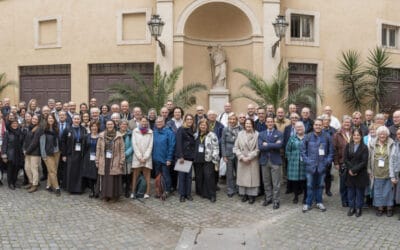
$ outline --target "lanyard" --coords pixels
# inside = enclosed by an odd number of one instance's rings
[[[78,129],[74,128],[73,127],[74,134],[76,138],[76,139],[79,143],[80,139],[80,129],[78,126]]]
[[[202,145],[205,139],[206,135],[204,134],[205,135],[200,135],[200,142]]]

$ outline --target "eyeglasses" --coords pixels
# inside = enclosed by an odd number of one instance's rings
[[[247,117],[239,117],[239,119],[245,119]]]
[[[296,119],[296,120],[300,118],[296,117],[290,117],[290,119]]]

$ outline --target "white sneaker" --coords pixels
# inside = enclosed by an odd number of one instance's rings
[[[311,207],[306,204],[304,204],[302,210],[303,213],[305,213],[311,209]]]
[[[148,199],[150,196],[148,194],[144,194],[144,199]]]
[[[131,199],[135,199],[135,194],[133,193],[131,193],[130,197]]]
[[[317,203],[317,207],[319,208],[321,212],[325,212],[326,211],[326,207],[322,204],[324,203]]]

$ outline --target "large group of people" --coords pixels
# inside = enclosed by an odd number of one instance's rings
[[[6,171],[8,187],[13,190],[17,187],[18,172],[22,169],[24,174],[23,186],[30,193],[36,192],[42,181],[46,181],[45,189],[60,197],[62,190],[74,194],[82,194],[89,188],[91,198],[100,198],[106,201],[117,201],[121,195],[134,199],[139,198],[138,185],[146,182],[143,198],[147,199],[152,195],[151,177],[162,176],[165,195],[177,191],[180,202],[192,201],[192,183],[194,174],[195,194],[216,203],[219,177],[224,176],[226,180],[226,195],[231,198],[236,195],[240,196],[242,202],[255,203],[257,196],[263,196],[262,206],[272,205],[272,209],[280,209],[281,184],[286,184],[286,193],[294,193],[293,203],[298,203],[302,193],[302,212],[307,212],[315,206],[321,211],[326,211],[322,195],[331,196],[332,171],[338,171],[340,199],[343,207],[348,207],[347,216],[361,216],[363,207],[367,205],[375,207],[377,216],[393,216],[393,208],[400,200],[400,187],[398,183],[400,168],[400,111],[395,111],[391,117],[387,112],[375,114],[370,110],[365,111],[364,120],[361,112],[356,111],[350,115],[344,115],[341,122],[334,115],[330,106],[324,107],[322,115],[312,119],[310,109],[304,106],[299,113],[295,104],[289,105],[288,110],[270,105],[259,107],[249,103],[246,113],[235,114],[230,103],[224,104],[224,112],[218,114],[210,109],[207,113],[203,106],[196,106],[196,115],[189,114],[169,100],[161,110],[150,109],[146,116],[138,106],[131,110],[127,101],[110,105],[98,105],[95,98],[90,99],[89,104],[81,103],[78,110],[75,102],[64,103],[49,98],[47,105],[40,107],[35,99],[12,106],[9,98],[4,98],[0,103],[1,182]],[[187,171],[176,170],[174,165],[189,164]]]

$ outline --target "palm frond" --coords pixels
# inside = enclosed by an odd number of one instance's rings
[[[5,73],[1,73],[0,76],[0,92],[1,94],[4,90],[6,88],[13,85],[16,85],[16,82],[11,80],[12,81],[6,81],[6,75]]]
[[[312,109],[316,109],[318,101],[318,97],[322,103],[324,99],[324,95],[323,93],[320,89],[309,86],[303,86],[299,88],[298,88],[290,93],[289,94],[282,102],[281,104],[284,108],[288,108],[289,103],[304,104],[307,106]]]
[[[204,84],[198,83],[191,83],[178,90],[173,96],[173,102],[178,106],[185,109],[195,104],[195,99],[196,101],[194,94],[201,91],[207,90],[207,88]]]

